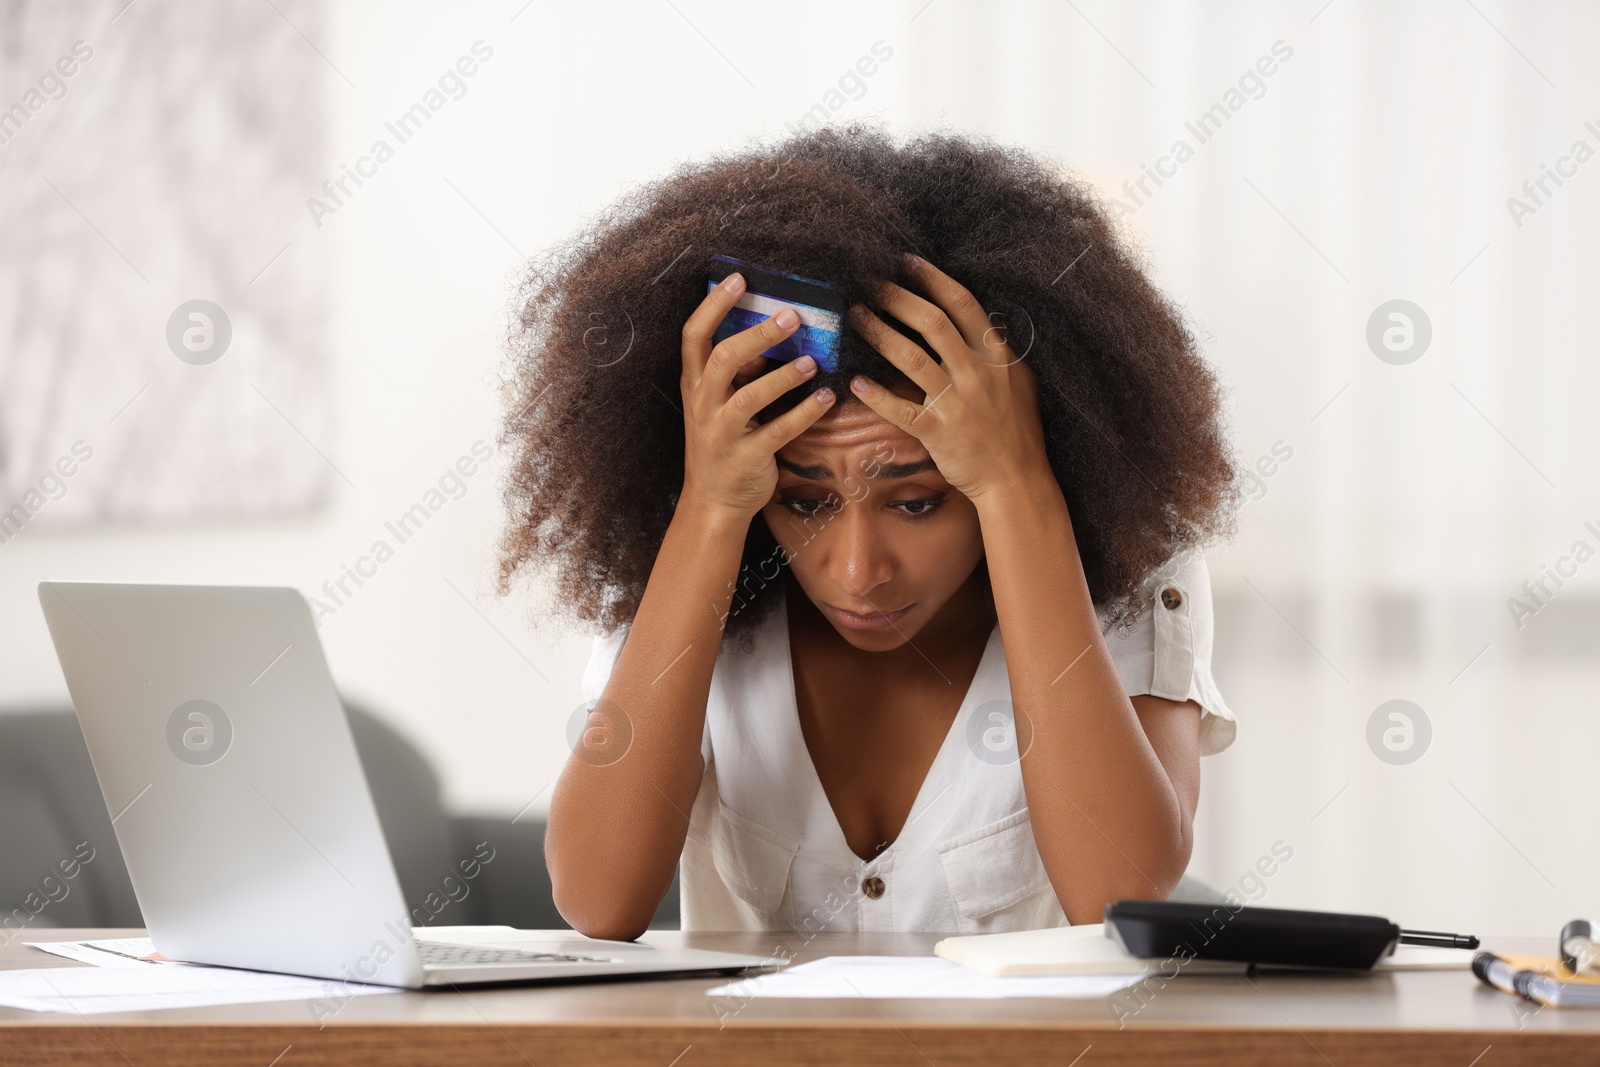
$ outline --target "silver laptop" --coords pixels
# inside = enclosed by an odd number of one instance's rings
[[[644,945],[490,926],[473,930],[414,930],[347,722],[304,598],[292,588],[73,583],[41,582],[39,598],[149,934],[158,953],[172,959],[399,987],[680,973],[723,973],[785,963],[784,959]]]

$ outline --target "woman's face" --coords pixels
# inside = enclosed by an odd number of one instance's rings
[[[790,570],[813,604],[847,642],[865,651],[889,651],[913,639],[967,581],[984,554],[980,526],[974,504],[944,480],[920,442],[859,402],[840,402],[776,455],[779,472],[774,500],[762,510],[767,524],[788,558]],[[923,394],[913,383],[901,382],[893,391],[920,402]]]

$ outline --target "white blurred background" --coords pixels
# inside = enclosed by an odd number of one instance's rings
[[[12,509],[79,440],[94,454],[0,544],[0,709],[63,705],[68,699],[33,589],[41,578],[290,584],[316,596],[497,426],[496,373],[520,263],[630,187],[675,165],[810,121],[877,118],[906,133],[939,127],[990,135],[1049,155],[1125,204],[1125,229],[1197,330],[1229,393],[1232,436],[1243,463],[1269,457],[1234,542],[1209,549],[1218,623],[1215,673],[1241,724],[1234,748],[1207,761],[1193,873],[1228,889],[1279,839],[1294,856],[1268,880],[1261,904],[1379,912],[1411,926],[1547,936],[1569,917],[1600,912],[1600,857],[1592,846],[1600,639],[1600,493],[1594,473],[1599,376],[1593,336],[1600,137],[1600,10],[1589,5],[1471,0],[1288,3],[932,2],[765,5],[659,0],[610,5],[286,3],[227,14],[156,0],[12,7],[0,46],[0,109],[16,105],[79,39],[94,53],[0,142],[0,509]],[[500,600],[491,591],[501,519],[497,462],[474,476],[322,623],[321,636],[344,695],[375,708],[429,753],[454,809],[512,814],[545,806],[590,638],[529,617],[537,596]],[[334,212],[315,221],[305,202],[350,166],[480,40],[493,55]],[[222,304],[237,328],[230,351],[207,367],[179,362],[164,339],[172,310],[196,297]],[[1393,299],[1421,308],[1432,340],[1398,352],[1368,345],[1368,319]],[[1389,700],[1411,701],[1410,725],[1384,717],[1369,744],[1369,719]]]

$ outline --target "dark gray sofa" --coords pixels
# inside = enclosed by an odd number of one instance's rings
[[[141,927],[143,922],[75,715],[69,708],[0,714],[0,942],[26,936],[27,929],[46,927]],[[364,708],[347,707],[353,732],[408,906],[437,925],[500,924],[533,929],[566,927],[553,904],[543,853],[544,821],[533,814],[514,820],[480,815],[450,815],[442,807],[438,777],[423,754],[401,734]],[[675,881],[652,922],[652,928],[678,928],[678,887]],[[484,841],[493,848],[493,858],[470,880],[460,879],[459,863],[473,858]]]

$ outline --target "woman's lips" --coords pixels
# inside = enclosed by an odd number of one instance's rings
[[[914,604],[886,612],[863,615],[828,605],[829,610],[840,625],[853,629],[868,630],[877,630],[886,629],[892,626],[905,616]]]

